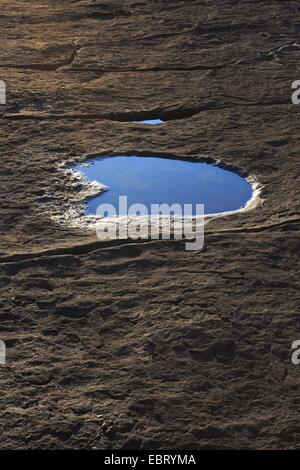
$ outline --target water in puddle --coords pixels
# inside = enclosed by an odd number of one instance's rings
[[[165,122],[159,119],[149,119],[151,120],[136,121],[136,123],[142,124],[153,125],[163,124]]]
[[[252,187],[247,180],[235,173],[211,164],[174,159],[146,156],[114,156],[98,158],[92,161],[90,165],[73,165],[73,169],[82,173],[91,181],[97,181],[108,187],[107,191],[87,201],[87,214],[96,214],[97,206],[104,203],[114,204],[118,215],[119,196],[128,196],[128,206],[137,203],[141,203],[147,206],[149,213],[152,204],[193,204],[195,214],[195,203],[205,204],[205,214],[211,214],[236,210],[242,208],[252,197]]]

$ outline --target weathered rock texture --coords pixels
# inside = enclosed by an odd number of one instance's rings
[[[8,364],[0,367],[1,448],[191,448],[299,448],[299,368],[291,363],[291,342],[300,338],[299,311],[300,186],[299,169],[300,128],[299,109],[291,103],[291,83],[300,77],[300,7],[298,1],[168,0],[50,1],[1,0],[0,35],[1,60],[0,77],[7,85],[7,106],[0,106],[1,134],[1,159],[0,338],[7,343]],[[59,169],[59,164],[82,161],[87,155],[111,153],[164,153],[196,158],[208,156],[247,175],[255,175],[262,187],[263,202],[251,211],[221,218],[208,224],[204,252],[186,252],[183,243],[171,241],[99,243],[94,233],[57,224],[51,218],[55,211],[68,209],[80,191]],[[164,126],[145,127],[129,121],[159,116],[169,120]]]

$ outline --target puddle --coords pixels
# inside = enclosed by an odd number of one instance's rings
[[[146,156],[108,156],[91,160],[89,164],[73,165],[72,170],[84,174],[88,181],[95,185],[95,181],[105,186],[107,190],[87,200],[86,215],[95,215],[98,205],[106,203],[114,205],[118,216],[119,196],[128,196],[128,206],[137,203],[145,204],[150,214],[151,204],[193,204],[194,213],[195,215],[195,204],[205,204],[205,214],[215,214],[236,211],[247,205],[253,195],[252,185],[246,179],[231,171],[225,170],[215,165],[206,163],[175,159]]]
[[[135,121],[135,122],[139,124],[155,125],[162,124],[165,122],[159,119],[149,119],[151,120]]]

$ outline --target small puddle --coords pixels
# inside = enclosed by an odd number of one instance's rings
[[[204,204],[205,214],[215,214],[239,210],[249,202],[253,194],[252,186],[246,179],[233,172],[221,168],[213,164],[176,159],[147,156],[109,156],[94,159],[86,164],[73,165],[72,169],[85,175],[89,182],[96,181],[107,187],[106,191],[87,200],[86,214],[95,215],[99,204],[112,204],[116,209],[118,216],[119,196],[128,196],[128,206],[137,203],[144,204],[150,212],[151,204],[166,204],[170,205],[177,204],[193,204],[195,214],[194,204]]]
[[[151,120],[135,121],[135,122],[139,124],[154,125],[162,124],[165,122],[159,119],[149,119]]]

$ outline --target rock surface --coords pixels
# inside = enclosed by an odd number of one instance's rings
[[[237,448],[279,449],[299,448],[299,368],[291,363],[291,343],[300,338],[299,311],[300,186],[299,169],[300,127],[297,107],[291,104],[291,83],[299,77],[300,46],[299,42],[300,2],[211,0],[160,1],[154,0],[64,1],[38,0],[34,2],[1,0],[1,78],[7,84],[7,105],[0,105],[2,161],[1,166],[0,337],[7,345],[7,366],[1,366],[0,426],[2,448],[62,448],[137,449],[177,448],[194,449]],[[205,251],[186,252],[181,241],[99,242],[94,233],[54,222],[52,214],[70,209],[81,191],[59,168],[61,164],[82,161],[89,155],[112,153],[170,154],[192,158],[209,157],[246,175],[254,175],[260,184],[262,201],[254,210],[210,221],[206,229]],[[166,125],[145,127],[129,121],[156,117],[167,119]]]

